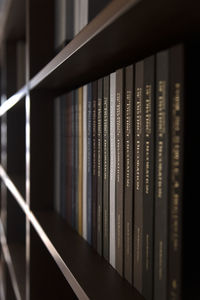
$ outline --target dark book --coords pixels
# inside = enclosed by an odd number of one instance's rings
[[[78,138],[78,162],[79,160],[78,167],[78,232],[82,237],[83,231],[83,88],[79,86],[78,91]]]
[[[54,41],[55,49],[57,52],[61,50],[64,46],[72,40],[74,36],[74,0],[55,0],[55,17],[54,15],[55,21],[55,30],[54,34],[55,36]]]
[[[134,160],[133,141],[133,113],[134,85],[133,87],[134,79],[134,69],[133,64],[125,68],[125,93],[124,102],[125,100],[124,109],[124,121],[125,125],[124,136],[124,150],[125,154],[124,165],[124,198],[124,276],[132,285],[133,273],[132,275],[133,257],[132,258],[133,250],[133,164]]]
[[[72,144],[72,175],[71,173],[72,181],[72,210],[71,223],[73,228],[75,228],[75,203],[75,174],[76,176],[75,169],[75,157],[76,159],[75,150],[75,101],[76,103],[75,95],[74,91],[71,92],[72,96],[72,140],[71,138]]]
[[[25,85],[26,80],[25,79],[25,57],[26,59],[25,50],[25,42],[23,41],[18,41],[16,47],[16,61],[17,67],[16,65],[17,71],[17,77],[16,75],[17,81],[17,90],[19,90],[24,85]]]
[[[74,156],[75,154],[74,161],[74,220],[75,222],[74,223],[75,227],[74,227],[78,232],[78,225],[79,205],[79,195],[78,191],[79,167],[79,122],[79,104],[78,89],[74,90],[74,110],[75,108],[74,115]]]
[[[88,90],[87,97],[88,95],[87,104],[88,102],[87,108],[88,112],[87,113],[87,240],[91,245],[92,243],[92,86],[90,82],[88,85]]]
[[[61,124],[60,120],[61,112],[60,101],[60,97],[58,97],[54,99],[54,154],[55,152],[54,160],[55,176],[54,180],[55,184],[55,196],[54,207],[56,212],[60,214],[60,206],[61,192],[61,188],[60,184],[61,180],[61,170],[60,172],[61,165],[61,161],[60,163],[61,157],[61,152],[60,154],[61,148]]]
[[[114,72],[110,74],[110,215],[109,213],[110,221],[110,227],[110,237],[109,252],[110,254],[109,261],[113,268],[116,268],[116,200],[115,202],[116,190],[116,140],[115,142],[116,136],[116,121],[115,123],[116,117],[116,72]]]
[[[68,223],[72,225],[72,195],[73,197],[72,190],[72,178],[73,158],[73,142],[72,129],[73,123],[72,125],[73,117],[72,115],[73,111],[73,94],[74,93],[70,92],[66,95],[66,218]]]
[[[134,182],[134,264],[133,279],[133,283],[136,289],[141,293],[142,291],[142,260],[143,232],[143,172],[144,134],[144,114],[143,110],[144,92],[143,90],[144,86],[144,62],[143,60],[135,64],[135,91],[134,126]]]
[[[98,82],[98,91],[97,112],[97,250],[100,255],[102,255],[103,235],[103,206],[102,202],[103,200],[102,196],[103,190],[103,119],[102,115],[103,109],[103,79],[99,79]]]
[[[123,69],[116,70],[116,120],[115,118],[116,126],[116,269],[123,277],[123,259],[124,253],[123,249],[124,237],[123,231],[124,219],[123,214],[124,216],[124,205],[123,201],[124,197],[124,148],[123,139],[124,141],[123,127],[123,110],[124,104],[123,106],[124,100],[124,73]]]
[[[107,261],[108,259],[109,261],[109,117],[110,99],[109,95],[110,91],[109,82],[109,76],[105,76],[103,80],[103,255]]]
[[[155,142],[155,151],[156,149],[155,158],[155,238],[154,249],[155,253],[154,262],[154,300],[161,300],[159,299],[168,300],[167,291],[167,272],[168,268],[167,263],[168,235],[167,237],[168,227],[168,189],[169,165],[169,91],[169,51],[167,50],[161,52],[156,55],[156,119]]]
[[[181,294],[181,275],[182,267],[181,269],[182,249],[182,210],[183,188],[183,155],[184,113],[184,50],[183,45],[177,45],[169,50],[170,82],[170,149],[170,181],[169,192],[170,190],[169,199],[169,243],[168,250],[169,248],[168,257],[168,288],[169,290],[167,299],[174,300],[178,300],[182,299]]]
[[[97,108],[98,88],[98,83],[99,82],[96,81],[92,82],[92,244],[95,250],[96,248],[97,250]]]
[[[153,294],[153,245],[154,227],[153,229],[154,221],[154,185],[155,181],[154,172],[154,152],[155,148],[154,139],[154,128],[155,118],[154,120],[155,96],[154,88],[155,82],[155,60],[154,55],[144,59],[144,94],[143,98],[144,130],[144,160],[143,176],[144,180],[143,183],[144,187],[143,194],[143,246],[143,258],[142,265],[143,263],[142,293],[146,300],[152,300]]]
[[[90,22],[102,9],[103,9],[107,6],[110,1],[111,3],[111,0],[100,0],[102,1],[96,0],[89,0],[89,4],[88,17]]]
[[[60,120],[60,130],[61,138],[60,157],[60,173],[61,171],[60,180],[60,187],[61,191],[60,200],[60,213],[62,217],[66,219],[66,112],[67,114],[66,107],[66,95],[62,95],[60,98],[60,113],[61,111]]]

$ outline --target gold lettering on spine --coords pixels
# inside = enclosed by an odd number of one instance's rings
[[[92,153],[93,157],[93,166],[92,164],[93,176],[97,175],[96,174],[96,101],[97,100],[93,101],[93,121],[92,125],[93,129],[93,155]]]
[[[121,95],[118,91],[117,93],[116,98],[116,137],[117,141],[116,146],[116,162],[117,160],[116,169],[117,181],[119,184],[120,178],[120,164],[121,156],[120,147],[120,143],[121,125]]]
[[[142,128],[141,119],[141,114],[142,106],[141,108],[142,94],[142,88],[137,88],[136,95],[136,135],[138,139],[136,141],[136,171],[135,169],[136,175],[136,190],[140,190],[140,171],[141,173],[140,166],[140,147],[141,147],[139,138],[140,138]]]
[[[164,135],[166,132],[166,81],[159,81],[158,84],[158,93],[159,91],[158,103],[157,107],[158,113],[157,126],[158,134],[158,138],[162,140],[158,140],[157,151],[157,155],[158,163],[157,170],[158,174],[157,185],[157,195],[161,200],[163,193],[163,145],[163,139]]]
[[[171,171],[171,186],[172,190],[171,223],[172,229],[171,233],[172,243],[174,251],[177,251],[179,247],[179,225],[180,227],[179,221],[179,217],[180,195],[180,175],[181,143],[180,135],[181,125],[181,120],[180,116],[181,104],[180,100],[181,86],[179,82],[174,85],[174,93],[172,109],[172,151],[171,162],[172,166]]]
[[[130,143],[131,125],[131,105],[132,93],[131,91],[127,91],[126,94],[126,105],[125,110],[126,114],[125,121],[125,130],[126,140],[125,144],[126,154],[126,170],[125,183],[126,187],[130,187],[130,179],[131,181],[130,174]]]
[[[98,106],[97,117],[98,115],[97,120],[97,131],[98,143],[97,148],[98,146],[97,157],[97,174],[99,178],[101,175],[101,144],[102,128],[102,122],[101,120],[102,116],[101,99],[98,99]]]
[[[150,143],[148,139],[150,139],[152,130],[152,126],[151,121],[152,123],[151,110],[151,104],[152,98],[151,100],[152,94],[152,86],[149,84],[147,84],[145,88],[145,130],[146,141],[145,146],[145,156],[146,160],[145,171],[145,193],[148,194],[149,194],[149,190],[150,174]]]
[[[104,97],[104,180],[106,180],[108,175],[107,173],[108,171],[108,163],[107,159],[108,147],[107,139],[108,135],[108,98],[106,97]]]

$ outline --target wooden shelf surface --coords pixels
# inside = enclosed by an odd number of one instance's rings
[[[87,295],[89,299],[97,299],[95,300],[110,299],[120,300],[127,299],[142,300],[143,298],[129,283],[118,274],[116,270],[92,249],[86,241],[67,225],[65,221],[54,212],[36,212],[35,215],[39,223],[54,246],[57,250],[62,259]],[[49,249],[50,253],[51,249]]]

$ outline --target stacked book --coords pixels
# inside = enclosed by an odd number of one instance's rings
[[[54,4],[55,8],[55,13],[54,20],[55,18],[54,34],[55,38],[54,39],[54,46],[56,51],[59,51],[67,44],[93,19],[111,0],[100,0],[102,1],[94,0],[55,0]]]
[[[183,156],[184,64],[184,48],[181,44],[158,53],[133,64],[117,70],[113,73],[81,87],[55,99],[55,206],[57,211],[71,226],[131,284],[148,300],[153,299],[157,300],[180,299],[181,286],[181,239]]]

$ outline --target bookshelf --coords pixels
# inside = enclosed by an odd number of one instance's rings
[[[54,50],[54,0],[11,0],[6,1],[0,34],[1,100],[0,114],[1,120],[1,158],[0,175],[1,179],[0,224],[1,250],[0,269],[0,299],[84,299],[129,299],[140,300],[145,299],[101,257],[54,211],[54,130],[53,126],[54,112],[53,99],[57,96],[106,75],[123,66],[136,62],[145,57],[180,42],[195,43],[200,32],[199,3],[195,0],[191,5],[186,1],[172,0],[114,0],[82,30],[72,41],[56,54]],[[198,299],[198,264],[195,263],[199,254],[197,245],[193,248],[187,245],[197,237],[194,228],[198,228],[198,214],[184,201],[183,228],[184,235],[183,250],[183,299]],[[24,83],[18,86],[17,81],[16,49],[19,41],[25,43],[24,72]],[[189,78],[192,92],[187,94],[191,97],[191,105],[188,104],[188,111],[193,113],[192,107],[196,96],[194,87],[199,82]],[[194,158],[189,158],[186,164],[187,171],[193,174],[195,162]],[[186,148],[187,158],[191,152],[193,141],[191,136],[185,140],[189,143]],[[192,130],[192,126],[197,124],[188,119],[188,131]],[[185,198],[190,195],[190,186],[185,189]],[[198,186],[197,179],[193,180]],[[195,45],[192,49],[199,49]],[[185,174],[185,181],[189,178]]]

